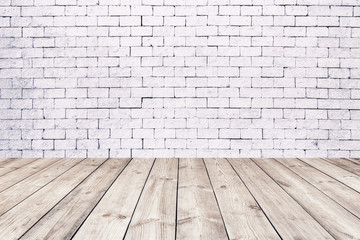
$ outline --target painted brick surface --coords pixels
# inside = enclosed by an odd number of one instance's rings
[[[0,0],[0,157],[243,157],[360,157],[360,0],[197,0],[191,1],[161,0]]]

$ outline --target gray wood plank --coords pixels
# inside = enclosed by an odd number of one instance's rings
[[[142,194],[140,198],[129,227],[124,239],[175,239],[176,199],[177,177],[177,173],[178,159],[170,159],[160,158],[155,160],[155,162]]]
[[[325,194],[330,197],[335,201],[358,217],[360,218],[360,194],[352,189],[334,179],[318,170],[307,164],[297,159],[286,159],[283,158],[279,159],[275,159],[287,167],[301,177],[317,188]]]
[[[205,167],[204,163],[202,159],[180,159],[179,168],[178,204],[177,231],[177,239],[227,239],[226,229],[222,220],[221,214],[216,201]]]
[[[348,159],[340,158],[329,158],[325,160],[337,166],[346,170],[359,176],[360,176],[360,162],[352,161]]]
[[[15,159],[9,158],[3,158],[1,159],[0,160],[0,168],[4,166],[2,165],[6,165],[6,163],[7,163],[14,160]]]
[[[78,163],[84,159],[62,159],[59,161],[43,169],[31,176],[22,181],[19,182],[0,193],[0,216],[20,202],[25,199],[32,194],[40,189],[47,184]]]
[[[319,158],[315,159],[301,158],[300,160],[321,171],[335,179],[352,188],[358,192],[360,193],[360,176],[359,176],[339,167],[334,165],[323,159],[319,159]]]
[[[333,236],[337,239],[360,239],[360,220],[342,207],[326,195],[283,165],[274,159],[253,159],[256,163],[259,166],[268,174],[288,193],[316,220]]]
[[[107,159],[87,159],[82,162],[71,169],[67,172],[44,187],[23,201],[0,217],[0,225],[2,229],[0,232],[0,239],[7,239],[5,240],[17,239],[25,233],[29,229],[64,197],[70,192],[82,181],[90,174],[101,164]]]
[[[248,190],[229,163],[225,158],[218,158],[216,159],[204,159],[218,202],[221,213],[223,217],[228,234],[230,239],[280,239],[276,232]]]
[[[25,179],[37,172],[55,163],[61,159],[59,158],[47,158],[43,159],[38,159],[29,163],[26,164],[19,168],[15,169],[10,173],[12,174],[6,174],[0,177],[0,192]]]
[[[291,197],[275,182],[261,169],[250,159],[229,159],[230,162],[250,191],[277,231],[283,239],[335,239],[315,220]]]
[[[20,158],[16,158],[18,159],[13,159],[4,163],[0,166],[0,177],[11,172],[20,168],[34,161],[38,160],[38,158],[26,158],[24,159]]]
[[[96,239],[123,239],[138,200],[154,162],[154,159],[132,159],[128,166],[123,171],[110,188],[99,203],[80,228],[73,238],[73,240]]]
[[[42,239],[70,239],[74,234],[85,219],[110,186],[124,168],[130,159],[123,159],[111,158],[104,163],[91,174],[68,195],[63,199],[33,226],[27,233],[21,237],[25,240]]]

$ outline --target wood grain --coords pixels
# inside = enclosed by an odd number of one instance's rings
[[[179,168],[178,202],[177,234],[177,239],[227,239],[226,229],[223,223],[219,209],[206,171],[204,163],[202,159],[180,159]]]
[[[276,232],[261,210],[257,203],[241,180],[226,159],[204,159],[219,205],[220,210],[223,216],[227,231],[230,239],[280,239]]]
[[[342,207],[330,198],[314,187],[296,174],[274,159],[252,159],[268,174],[308,212],[315,219],[333,236],[337,239],[360,239],[360,220]]]
[[[147,181],[129,226],[125,239],[175,239],[176,194],[177,178],[177,173],[178,159],[166,159],[161,158],[156,159],[148,180]]]
[[[22,167],[36,160],[39,160],[36,158],[29,158],[21,159],[23,158],[19,158],[17,159],[12,159],[11,161],[7,161],[3,163],[0,167],[0,177],[4,175]]]
[[[358,217],[360,218],[360,194],[348,187],[334,179],[316,169],[301,161],[297,159],[287,159],[281,158],[275,159],[287,167],[301,177],[324,193],[335,201]]]
[[[75,239],[211,239],[353,239],[360,239],[360,200],[358,167],[360,160],[351,159],[186,159],[160,159],[114,159],[1,159],[0,170],[6,175],[0,176],[0,184],[14,183],[0,193],[0,239]]]
[[[284,239],[335,239],[316,221],[292,198],[261,169],[250,159],[229,159],[229,161],[253,195],[280,235]]]
[[[59,158],[47,158],[45,159],[38,159],[27,164],[13,171],[12,174],[7,174],[0,177],[0,192],[19,182],[37,172],[55,163],[61,159]]]
[[[89,176],[68,195],[63,199],[25,234],[22,238],[31,240],[36,239],[46,239],[50,238],[55,239],[70,239],[91,211],[95,205],[100,199],[126,165],[130,159],[119,159],[111,158],[104,163]]]
[[[360,176],[359,176],[339,167],[322,159],[313,159],[301,158],[300,160],[321,171],[335,179],[352,188],[360,193]]]
[[[43,169],[33,175],[22,181],[21,181],[0,193],[0,216],[17,204],[32,194],[40,189],[54,179],[84,159],[62,159],[57,162]]]
[[[352,158],[343,158],[349,161],[351,161],[355,163],[356,164],[360,164],[360,159]]]
[[[7,239],[5,240],[17,239],[27,231],[43,216],[52,208],[65,196],[71,191],[100,165],[107,159],[87,159],[82,162],[71,169],[26,199],[0,217],[0,226],[2,227],[2,231],[0,231],[0,239]]]
[[[140,194],[145,184],[145,182],[150,172],[150,170],[154,162],[154,159],[132,159],[128,166],[123,171],[107,192],[88,218],[86,220],[72,240],[95,239],[123,239]]]
[[[16,159],[8,158],[3,158],[1,159],[0,160],[0,168],[4,166],[3,165],[11,161],[15,160]]]
[[[337,166],[346,170],[359,176],[360,176],[360,162],[352,161],[348,159],[341,158],[337,158],[337,159],[332,158],[330,159],[323,159]]]
[[[352,161],[360,162],[360,158],[347,158]]]

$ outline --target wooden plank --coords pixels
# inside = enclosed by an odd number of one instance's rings
[[[3,168],[18,168],[31,162],[40,158],[6,158],[1,160],[3,161],[0,163],[0,167]],[[2,175],[1,173],[0,175]]]
[[[154,159],[133,159],[116,180],[93,211],[86,220],[75,235],[73,240],[94,239],[123,239],[138,200],[154,162]]]
[[[223,217],[228,234],[230,239],[280,239],[276,232],[246,187],[231,166],[227,160],[222,158],[223,159],[204,159],[206,167],[216,195],[221,213]]]
[[[360,193],[360,176],[354,174],[350,172],[332,164],[322,159],[317,158],[315,159],[301,158],[302,161],[321,171],[339,181],[348,186],[352,188]]]
[[[130,159],[119,159],[111,158],[102,165],[79,185],[68,195],[62,200],[22,237],[22,239],[49,239],[47,238],[56,239],[69,239],[75,232],[107,190],[124,168]]]
[[[177,239],[228,239],[226,231],[211,185],[210,181],[208,177],[204,163],[202,159],[180,159],[179,166],[178,204],[177,231]]]
[[[250,159],[229,159],[229,161],[257,201],[258,203],[280,235],[284,239],[334,239],[331,235],[316,221],[292,198],[276,183]]]
[[[356,164],[360,163],[360,159],[352,158],[344,158],[350,161],[357,163]]]
[[[43,159],[38,159],[22,167],[11,172],[11,174],[7,174],[0,177],[0,192],[21,181],[26,178],[43,169],[55,163],[61,159],[59,158],[47,158]]]
[[[0,160],[0,167],[1,167],[5,164],[15,159],[11,158],[3,158],[1,159]]]
[[[70,159],[62,159],[54,164],[47,167],[41,170],[33,175],[22,181],[21,181],[0,193],[0,216],[20,202],[41,188],[78,163],[83,160],[78,158],[74,159]]]
[[[274,159],[252,159],[268,174],[289,194],[315,219],[334,237],[337,239],[360,239],[360,220],[342,207],[326,195],[283,165]]]
[[[2,229],[0,232],[0,239],[17,239],[21,236],[33,225],[53,207],[65,196],[71,191],[100,165],[107,159],[87,159],[82,162],[71,169],[23,201],[0,217],[0,225]]]
[[[38,158],[25,158],[23,159],[20,158],[16,159],[12,159],[12,161],[8,161],[8,162],[2,164],[2,165],[0,168],[0,177],[11,172],[24,166],[34,161],[38,160]]]
[[[175,239],[176,199],[177,175],[178,159],[156,159],[153,168],[147,181],[142,194],[140,198],[129,227],[124,239]]]
[[[359,176],[360,176],[360,162],[352,161],[348,159],[341,158],[333,159],[335,158],[324,159],[327,161],[337,166],[346,170]]]
[[[355,215],[360,218],[360,194],[325,174],[320,171],[297,159],[286,159],[283,158],[279,159],[275,159],[290,169],[298,175],[320,190]]]

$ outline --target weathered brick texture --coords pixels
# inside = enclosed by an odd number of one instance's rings
[[[0,157],[243,157],[360,157],[360,0],[127,0],[0,0]]]

